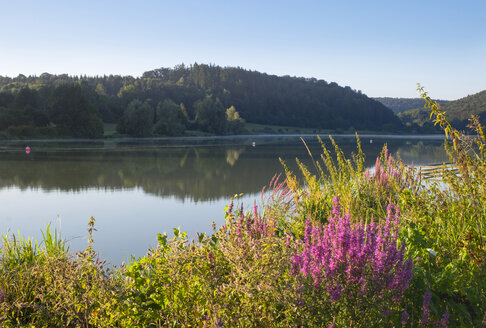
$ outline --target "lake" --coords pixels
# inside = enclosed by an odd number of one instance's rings
[[[87,247],[87,225],[90,215],[96,218],[95,250],[110,263],[118,265],[132,256],[143,256],[149,248],[155,247],[157,234],[167,231],[170,235],[173,228],[179,226],[191,236],[195,236],[196,232],[211,232],[211,222],[221,225],[224,221],[224,208],[235,194],[244,193],[240,200],[248,208],[260,200],[262,187],[269,183],[275,174],[284,173],[279,158],[287,162],[290,168],[296,171],[295,158],[311,165],[309,154],[299,136],[239,136],[225,137],[154,139],[130,139],[86,141],[1,141],[0,149],[0,232],[10,234],[20,232],[22,236],[40,239],[49,222],[67,240],[73,252]],[[442,136],[391,136],[363,135],[361,138],[367,166],[372,167],[385,142],[392,154],[399,154],[405,163],[417,165],[448,162],[442,144]],[[356,151],[355,136],[334,136],[346,155]],[[315,158],[321,154],[320,144],[315,136],[303,136]],[[25,147],[30,146],[31,152],[27,155]]]

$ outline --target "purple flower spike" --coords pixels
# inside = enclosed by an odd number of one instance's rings
[[[426,291],[424,295],[424,299],[422,309],[422,316],[420,324],[421,327],[425,325],[429,322],[430,308],[431,295],[430,291]]]
[[[384,226],[373,223],[366,225],[360,223],[352,224],[349,216],[339,217],[338,205],[340,200],[336,196],[334,203],[333,217],[329,218],[328,223],[322,226],[313,226],[310,220],[306,221],[304,237],[301,251],[292,257],[293,274],[311,278],[316,288],[324,287],[333,303],[344,296],[355,297],[384,297],[384,292],[393,300],[400,301],[404,292],[408,287],[412,274],[412,261],[405,258],[405,247],[397,244],[398,234],[396,211],[393,215],[394,206],[389,207],[390,214]]]
[[[274,235],[276,231],[276,222],[275,218],[271,217],[265,217],[258,214],[258,208],[255,204],[252,209],[252,212],[245,215],[243,211],[243,206],[240,210],[238,216],[238,220],[235,221],[232,216],[230,221],[226,223],[226,225],[222,227],[223,231],[241,237],[245,235],[253,239],[258,239],[266,237],[270,237]]]
[[[340,199],[339,197],[335,197],[333,200],[334,204],[333,206],[332,213],[334,217],[338,217],[340,215],[341,209],[340,203]]]
[[[402,326],[406,326],[408,319],[410,315],[409,316],[408,312],[404,311],[403,313],[402,311],[401,320],[401,324]]]
[[[440,324],[442,328],[447,328],[447,326],[449,319],[449,315],[448,313],[444,313],[441,320]]]

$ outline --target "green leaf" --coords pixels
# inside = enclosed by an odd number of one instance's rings
[[[198,242],[201,243],[203,242],[206,236],[206,234],[204,233],[197,233],[198,238]]]
[[[167,235],[166,233],[162,234],[158,233],[157,237],[159,245],[164,247],[164,249],[167,244]]]

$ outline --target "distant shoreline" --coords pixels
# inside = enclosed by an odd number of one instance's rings
[[[355,134],[320,133],[314,134],[300,134],[252,134],[232,135],[220,136],[216,135],[212,136],[188,136],[166,137],[148,137],[144,138],[124,137],[107,137],[94,139],[82,138],[54,138],[10,139],[2,139],[0,142],[90,142],[113,141],[140,141],[173,140],[210,140],[223,139],[268,138],[297,137],[314,137],[318,136],[326,138],[331,135],[334,138],[354,138]],[[373,138],[380,139],[384,138],[399,139],[416,139],[439,140],[445,139],[444,134],[393,134],[385,133],[381,134],[377,133],[358,134],[361,139],[366,139]]]

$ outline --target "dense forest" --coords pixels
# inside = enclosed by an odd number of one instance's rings
[[[382,97],[374,97],[373,99],[378,101],[390,109],[396,114],[409,110],[419,108],[423,108],[426,102],[421,98],[404,98]],[[442,105],[448,102],[447,100],[434,100]]]
[[[103,136],[104,123],[116,123],[119,135],[138,137],[183,135],[189,130],[218,135],[245,133],[244,122],[263,124],[352,131],[360,130],[396,132],[403,129],[402,123],[388,108],[358,91],[322,80],[284,76],[280,77],[238,68],[195,64],[190,66],[180,65],[173,68],[162,68],[146,72],[140,77],[114,75],[93,77],[43,74],[36,76],[0,77],[0,130],[4,137],[47,137],[66,136],[78,138],[97,138]]]
[[[450,120],[453,126],[461,130],[467,130],[468,118],[472,115],[477,115],[481,123],[484,125],[486,124],[486,90],[485,90],[478,93],[453,101],[448,102],[442,105],[441,109],[445,111],[447,119]],[[431,128],[431,124],[429,118],[431,112],[427,109],[422,107],[400,113],[399,116],[400,118],[406,126],[411,126],[418,127],[422,129],[425,127]]]

